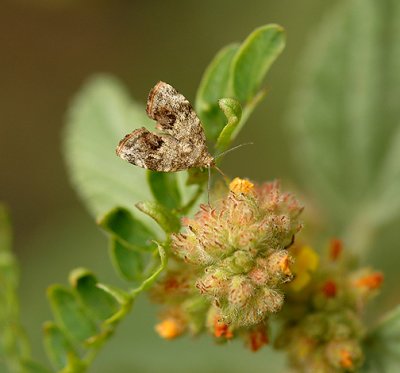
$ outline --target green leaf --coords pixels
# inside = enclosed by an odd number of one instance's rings
[[[83,268],[78,268],[71,272],[69,279],[71,285],[76,291],[79,297],[80,301],[85,307],[93,318],[102,321],[109,318],[119,310],[119,306],[115,299],[103,290],[97,287],[98,282],[95,276],[89,271]]]
[[[12,230],[8,212],[5,206],[0,203],[0,363],[5,365],[9,371],[21,371],[24,361],[30,358],[30,345],[26,334],[20,323],[18,291],[19,277],[19,270],[17,262],[12,251]]]
[[[157,201],[164,206],[170,209],[178,209],[181,205],[181,196],[178,184],[178,181],[176,173],[155,172],[149,170],[147,174],[148,180],[152,194]]]
[[[228,120],[228,122],[221,132],[217,140],[216,147],[219,151],[223,151],[227,149],[231,143],[233,138],[233,135],[237,127],[240,122],[242,114],[242,109],[240,103],[236,100],[228,98],[224,98],[219,100],[219,105]]]
[[[125,245],[133,249],[140,248],[146,250],[153,250],[154,246],[151,241],[155,236],[150,229],[145,226],[141,221],[134,217],[130,211],[122,207],[115,207],[98,220],[98,224],[106,231],[115,237]]]
[[[350,227],[351,232],[347,232],[349,246],[358,246],[351,238],[359,237],[399,214],[400,208],[400,164],[398,158],[400,123],[400,106],[397,101],[400,96],[400,46],[398,39],[400,28],[400,3],[396,0],[356,0],[342,2],[324,18],[319,28],[315,30],[311,43],[303,58],[303,63],[299,74],[301,78],[295,91],[290,122],[294,134],[292,143],[301,177],[308,191],[326,212],[337,235]]]
[[[366,361],[365,365],[362,370],[362,372],[379,372],[386,373],[397,372],[400,365],[400,306],[399,306],[391,312],[380,322],[376,328],[369,333],[365,341],[364,346]]]
[[[142,284],[131,292],[132,297],[136,297],[140,292],[148,290],[156,280],[161,272],[166,268],[168,262],[168,258],[164,248],[163,246],[157,243],[158,247],[158,252],[160,259],[160,263],[158,266]]]
[[[203,124],[208,139],[216,141],[226,124],[226,120],[218,105],[218,101],[224,97],[229,97],[240,101],[244,106],[244,114],[240,126],[236,125],[236,130],[230,135],[230,142],[237,135],[251,113],[264,95],[261,85],[272,64],[284,48],[285,38],[283,29],[277,25],[268,25],[255,29],[241,45],[235,44],[230,45],[220,51],[205,71],[196,96],[196,110]]]
[[[283,50],[285,45],[285,33],[281,26],[272,24],[261,27],[252,32],[240,47],[233,60],[231,68],[232,84],[232,89],[235,98],[242,102],[248,102],[252,100],[258,92],[267,72],[275,60]]]
[[[97,287],[103,290],[114,298],[119,304],[124,306],[130,304],[131,300],[131,296],[123,290],[113,286],[101,283],[97,283]]]
[[[125,279],[129,281],[138,281],[142,279],[143,271],[145,265],[144,263],[148,261],[145,257],[145,253],[139,251],[128,247],[124,245],[119,241],[112,238],[110,241],[110,252],[113,263],[119,274]]]
[[[228,94],[230,75],[230,66],[233,58],[240,45],[236,44],[232,44],[225,47],[216,55],[207,68],[204,73],[197,92],[195,105],[197,114],[201,120],[205,130],[207,139],[216,140],[220,132],[225,127],[225,118],[218,106],[218,100],[224,97]]]
[[[107,76],[97,76],[88,81],[72,102],[68,115],[66,128],[64,134],[64,153],[70,177],[75,188],[89,210],[95,217],[104,213],[115,206],[122,206],[133,209],[134,202],[151,198],[146,184],[146,175],[145,170],[131,165],[116,156],[115,150],[120,140],[134,129],[142,126],[149,127],[154,126],[152,121],[146,115],[144,106],[132,102],[125,88],[114,78]]]
[[[154,219],[166,233],[170,233],[179,231],[180,227],[180,221],[178,217],[163,206],[158,203],[153,201],[147,202],[140,202],[135,205],[141,211]]]
[[[59,370],[67,366],[68,362],[68,357],[71,355],[76,355],[76,352],[73,348],[71,344],[66,336],[55,323],[51,322],[46,322],[43,327],[44,331],[44,343],[47,355],[48,355],[49,359],[54,367]]]
[[[56,322],[64,332],[76,341],[84,342],[84,341],[98,332],[93,322],[83,310],[74,294],[72,292],[60,285],[53,285],[48,290],[48,296]]]

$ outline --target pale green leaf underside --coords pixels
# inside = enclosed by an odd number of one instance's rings
[[[343,2],[323,20],[320,28],[315,31],[309,48],[304,55],[300,81],[293,102],[293,108],[290,119],[291,126],[295,131],[293,143],[301,177],[309,190],[336,224],[337,229],[344,229],[355,216],[363,216],[367,213],[377,214],[378,210],[382,213],[371,218],[377,224],[400,213],[400,194],[393,192],[400,190],[399,133],[400,106],[398,102],[400,95],[400,44],[398,40],[400,29],[400,3],[396,0],[353,0]]]
[[[65,143],[64,150],[70,176],[77,191],[84,201],[91,212],[96,217],[103,214],[116,206],[124,206],[134,211],[134,203],[140,200],[146,200],[150,198],[150,193],[146,185],[145,170],[133,166],[116,156],[115,150],[120,140],[134,129],[142,126],[150,127],[152,122],[146,115],[144,107],[133,103],[123,86],[116,79],[106,76],[99,76],[89,80],[74,100],[69,112],[66,130],[64,134]]]
[[[283,50],[285,43],[285,36],[284,29],[277,25],[271,24],[259,28],[252,32],[249,36],[243,43],[235,55],[231,67],[232,91],[235,98],[242,102],[250,102],[258,92],[267,72],[275,60]]]

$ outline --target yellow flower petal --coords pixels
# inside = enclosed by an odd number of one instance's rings
[[[307,246],[303,246],[294,254],[295,262],[292,267],[292,270],[295,276],[294,280],[289,284],[290,288],[294,291],[300,291],[310,282],[311,278],[311,274],[317,269],[319,262],[319,256],[311,247]]]
[[[232,192],[236,194],[249,194],[254,188],[254,184],[249,181],[250,180],[242,179],[241,179],[237,177],[230,183],[229,187]]]

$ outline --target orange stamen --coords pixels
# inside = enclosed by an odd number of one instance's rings
[[[214,336],[218,338],[225,337],[226,339],[230,339],[233,338],[233,334],[228,325],[224,323],[221,322],[219,316],[216,316],[214,319]]]
[[[380,288],[384,278],[383,274],[379,272],[377,272],[360,278],[356,281],[355,285],[358,287],[364,287],[369,289],[370,290],[374,290]]]
[[[327,298],[333,298],[336,296],[337,292],[337,286],[335,282],[331,280],[329,280],[325,282],[322,288],[322,290],[324,294]]]
[[[330,259],[333,261],[337,260],[341,254],[343,249],[343,244],[341,240],[335,238],[331,240],[330,245],[329,251]]]
[[[250,345],[250,349],[254,352],[258,351],[261,347],[268,344],[269,342],[268,336],[265,329],[263,328],[258,328],[258,329],[251,331],[249,335],[250,339],[249,344]]]
[[[290,264],[290,260],[289,255],[285,255],[282,259],[280,263],[279,262],[279,266],[282,272],[286,275],[291,275]]]
[[[341,366],[346,369],[351,369],[353,366],[353,360],[351,354],[346,350],[344,349],[340,351],[340,358],[341,356],[340,362]]]

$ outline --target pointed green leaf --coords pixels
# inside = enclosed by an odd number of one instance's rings
[[[113,263],[117,270],[120,275],[125,279],[129,281],[138,281],[142,279],[143,271],[145,264],[149,259],[145,257],[145,253],[128,247],[117,240],[112,238],[110,241],[110,252]]]
[[[141,211],[154,219],[166,233],[170,233],[179,231],[180,227],[180,219],[174,214],[160,204],[154,201],[148,202],[140,202],[135,205]]]
[[[51,322],[46,322],[43,327],[44,333],[44,343],[47,355],[48,355],[49,359],[54,367],[59,370],[67,366],[68,362],[68,355],[76,355],[76,351],[74,349],[66,336],[55,323]]]
[[[228,98],[224,98],[219,100],[219,105],[228,120],[228,122],[221,132],[217,140],[216,147],[219,151],[223,151],[227,149],[231,143],[233,139],[233,135],[239,124],[241,119],[242,113],[242,109],[240,104],[237,100]]]
[[[85,307],[93,318],[102,321],[110,317],[119,310],[119,306],[115,299],[103,290],[97,287],[98,282],[95,276],[89,271],[83,268],[78,268],[71,272],[69,279],[71,285],[76,291],[79,297],[80,301]]]
[[[232,86],[234,97],[243,103],[251,101],[255,97],[259,90],[267,72],[275,60],[283,50],[285,45],[285,36],[283,28],[277,25],[267,25],[254,30],[243,43],[233,59],[231,68]]]
[[[74,294],[72,292],[60,285],[53,285],[48,290],[48,296],[56,322],[62,329],[68,335],[75,340],[82,342],[91,336],[97,333],[97,330],[93,322],[83,310]]]
[[[151,241],[154,237],[154,233],[141,222],[141,221],[134,217],[130,211],[121,207],[116,207],[103,216],[97,223],[105,230],[113,235],[125,245],[134,249],[138,247],[144,249],[153,250],[154,246]]]
[[[206,134],[207,139],[215,141],[226,123],[226,119],[218,107],[218,100],[228,95],[231,62],[240,45],[232,44],[223,48],[215,57],[211,62],[205,71],[199,86],[196,97],[196,111],[203,124]]]
[[[148,171],[147,175],[150,188],[155,199],[161,204],[166,207],[170,209],[178,209],[181,205],[181,196],[178,184],[177,173],[172,173],[160,172]]]
[[[371,373],[376,372],[397,372],[400,365],[400,307],[398,306],[383,319],[374,330],[370,332],[365,341],[364,345],[366,360],[365,366],[363,367],[362,372],[367,372]]]
[[[145,107],[132,102],[125,88],[114,78],[107,76],[98,76],[89,80],[72,102],[68,115],[66,129],[64,135],[64,152],[70,176],[74,186],[88,208],[95,217],[104,213],[115,206],[133,207],[134,203],[140,200],[151,198],[146,184],[145,170],[131,165],[116,156],[115,150],[120,140],[134,129],[141,126],[154,127],[151,120],[146,116]]]

